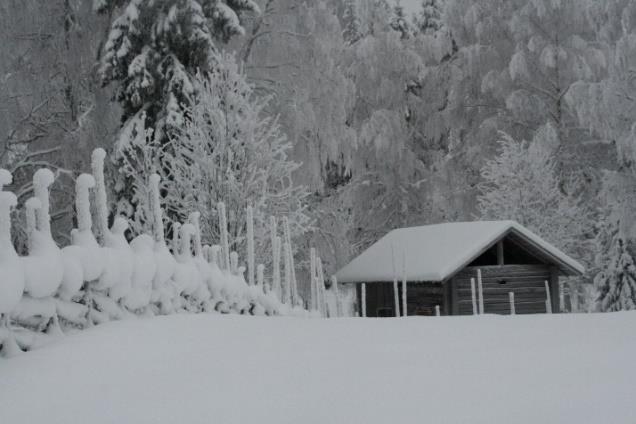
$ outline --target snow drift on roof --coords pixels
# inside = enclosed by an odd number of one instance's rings
[[[394,277],[394,261],[396,275],[400,281],[403,275],[403,262],[406,268],[406,277],[408,281],[442,281],[469,263],[487,248],[510,232],[514,232],[539,249],[561,267],[562,272],[570,274],[584,273],[584,269],[582,265],[516,222],[512,221],[476,221],[474,222],[458,222],[397,229],[387,234],[339,271],[336,275],[339,281],[344,283],[363,282],[392,281]]]

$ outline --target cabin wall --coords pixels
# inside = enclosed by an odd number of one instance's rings
[[[407,285],[407,314],[410,316],[420,315],[421,316],[430,316],[435,315],[435,306],[440,305],[441,313],[446,314],[450,312],[449,308],[444,307],[445,294],[444,296],[445,286],[440,283],[429,283],[409,282]],[[375,282],[366,284],[366,305],[367,317],[396,317],[393,287],[393,282]],[[402,283],[398,281],[398,292],[400,312],[400,317],[402,314]],[[359,303],[362,301],[361,296],[360,285],[356,283]],[[360,305],[357,310],[362,310]]]
[[[558,278],[553,269],[547,265],[512,265],[467,267],[454,276],[452,280],[448,281],[450,290],[450,301],[454,315],[472,315],[472,300],[470,279],[475,278],[477,288],[477,269],[481,269],[484,299],[484,313],[510,314],[509,292],[515,292],[515,308],[517,314],[546,313],[546,298],[545,281],[548,281],[551,288],[553,311],[558,313]]]

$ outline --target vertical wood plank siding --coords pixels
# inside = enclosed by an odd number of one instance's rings
[[[432,316],[435,315],[435,306],[439,304],[443,314],[449,314],[447,307],[444,302],[447,297],[444,293],[446,286],[439,283],[428,283],[430,282],[417,283],[409,282],[407,285],[407,312],[409,316],[422,315]],[[395,304],[393,286],[393,282],[375,282],[366,284],[367,306],[367,317],[376,317],[380,316],[389,317],[395,317]],[[401,289],[398,293],[399,297],[399,306],[403,304]],[[357,288],[359,303],[360,301],[360,284],[356,284]],[[400,309],[400,316],[404,311]]]
[[[484,313],[510,314],[509,292],[515,292],[516,314],[546,313],[545,299],[546,301],[545,280],[549,280],[551,287],[555,286],[554,280],[558,281],[558,275],[545,265],[505,265],[495,266],[468,267],[456,274],[450,282],[453,315],[472,315],[472,303],[470,279],[477,275],[477,268],[481,269],[484,295]]]

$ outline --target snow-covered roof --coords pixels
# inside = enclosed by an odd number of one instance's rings
[[[548,260],[558,266],[562,274],[571,275],[580,275],[586,270],[581,264],[521,225],[513,221],[476,221],[474,222],[458,222],[397,229],[388,233],[336,273],[339,283],[392,281],[395,274],[401,281],[403,274],[403,264],[405,263],[407,281],[443,281],[466,266],[495,243],[511,233],[519,237]]]

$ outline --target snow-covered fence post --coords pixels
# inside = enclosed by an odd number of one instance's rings
[[[202,256],[202,246],[200,224],[200,212],[190,212],[188,219],[189,223],[194,227],[193,239],[195,256],[199,257]]]
[[[475,283],[475,279],[471,277],[470,282],[471,280],[471,287],[472,307],[473,315],[477,315],[478,314],[477,305],[477,300]]]
[[[275,236],[273,240],[273,260],[272,283],[272,288],[278,299],[282,301],[281,291],[280,266],[281,240],[281,237]]]
[[[362,283],[361,286],[361,307],[362,317],[366,317],[367,316],[366,305],[366,283]]]
[[[561,281],[559,281],[559,310],[562,312],[566,311],[565,310],[565,302],[564,283]]]
[[[515,302],[514,292],[510,291],[512,292],[509,292],[510,313],[512,315],[516,315]]]
[[[317,256],[316,260],[317,274],[316,276],[318,291],[319,309],[323,317],[326,317],[327,313],[326,308],[326,296],[325,291],[324,276],[322,262],[321,258]]]
[[[545,299],[546,307],[546,313],[551,314],[552,314],[552,306],[550,289],[548,280],[545,280],[544,283],[546,291],[546,301]]]
[[[406,263],[406,258],[404,254],[403,255],[403,261],[402,284],[402,316],[405,317],[408,315],[407,312],[407,286]]]
[[[343,316],[342,305],[342,298],[341,300],[337,278],[334,274],[331,278],[331,289],[334,290],[334,294],[336,302],[336,315],[337,317],[341,317]]]
[[[230,257],[228,235],[227,223],[226,208],[224,202],[218,202],[217,206],[219,217],[219,225],[221,242],[221,246],[223,258],[223,266],[226,271],[230,271]]]
[[[439,305],[435,305],[435,315],[439,317],[440,316],[441,316],[440,310],[440,306]]]
[[[484,304],[483,291],[482,278],[481,271],[479,268],[477,271],[478,285],[478,289],[479,309],[479,314],[484,314]]]
[[[265,267],[263,264],[259,264],[256,268],[256,283],[258,287],[260,287],[263,292],[265,292],[264,287],[264,273]]]
[[[395,316],[398,317],[400,316],[400,304],[399,300],[398,281],[395,260],[394,246],[392,244],[392,257],[393,279],[393,288],[394,298]]]
[[[291,270],[291,299],[292,305],[296,306],[299,302],[298,287],[295,270],[295,262],[293,254],[293,249],[291,241],[291,233],[290,229],[289,220],[287,217],[283,217],[283,228],[285,240],[289,247],[289,258]]]
[[[30,197],[25,203],[25,210],[27,242],[28,249],[29,253],[33,252],[35,242],[34,238],[35,232],[37,229],[36,219],[36,215],[37,211],[41,208],[41,204],[40,200],[35,197]]]
[[[284,242],[283,249],[284,270],[283,291],[283,297],[282,302],[288,305],[294,306],[292,302],[292,291],[291,260],[291,250],[290,246],[288,242]]]
[[[152,225],[153,237],[156,242],[164,242],[164,229],[161,206],[160,189],[159,185],[161,180],[159,174],[153,173],[149,178],[151,193],[151,205],[153,216]]]
[[[219,255],[221,248],[219,245],[214,245],[210,247],[209,252],[210,257],[209,260],[210,263],[219,267]]]
[[[235,250],[230,253],[230,266],[229,270],[232,275],[238,275],[239,271],[238,263],[239,261],[238,254]]]
[[[172,250],[174,255],[177,255],[180,250],[180,232],[181,224],[178,222],[174,222],[172,226],[172,235],[171,244]]]
[[[310,310],[317,310],[317,296],[316,273],[316,253],[315,248],[311,247],[310,250],[310,292],[311,296],[310,305]]]
[[[91,159],[91,165],[92,171],[95,181],[95,192],[97,208],[98,234],[99,232],[98,239],[103,245],[104,237],[108,231],[108,213],[107,198],[104,175],[104,160],[106,156],[105,150],[101,148],[98,148],[93,151]]]
[[[37,209],[38,222],[39,230],[48,236],[51,232],[50,223],[50,208],[49,187],[54,183],[54,174],[48,169],[42,168],[35,172],[33,179],[33,187],[34,195],[40,202],[40,208]]]
[[[254,228],[253,209],[251,205],[249,205],[246,212],[247,220],[247,249],[248,271],[248,282],[251,287],[255,284],[255,255],[254,232]]]
[[[89,174],[80,174],[76,180],[75,207],[77,215],[77,227],[80,232],[92,231],[92,219],[90,211],[90,189],[95,186],[95,181],[93,176]]]

